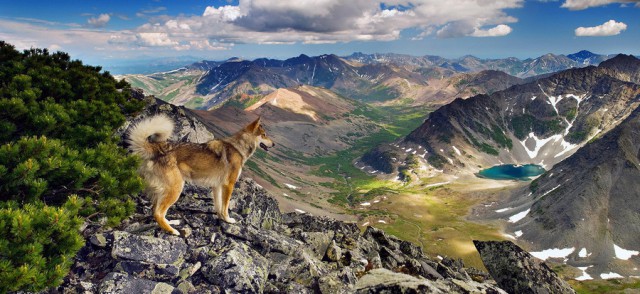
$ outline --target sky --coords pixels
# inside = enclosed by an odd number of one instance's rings
[[[451,58],[472,55],[482,58],[534,58],[548,53],[568,54],[586,50],[602,54],[622,53],[640,55],[640,1],[586,0],[401,0],[382,1],[362,0],[227,0],[206,1],[182,0],[109,1],[101,0],[69,1],[32,0],[28,1],[0,0],[0,39],[14,45],[17,49],[46,48],[52,51],[65,51],[88,64],[106,66],[143,60],[181,58],[223,60],[233,57],[252,59],[263,57],[283,59],[304,54],[312,56],[324,54],[348,55],[354,52],[373,53],[397,53],[415,55],[435,55]]]

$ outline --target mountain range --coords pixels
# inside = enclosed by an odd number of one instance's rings
[[[417,160],[422,164],[415,169],[430,169],[435,173],[464,174],[477,173],[480,169],[500,164],[525,164],[532,163],[542,165],[547,171],[528,185],[510,192],[511,196],[498,201],[498,205],[489,204],[475,208],[488,219],[506,219],[508,236],[526,244],[536,257],[567,263],[583,270],[583,278],[638,275],[638,234],[636,226],[639,216],[637,204],[640,179],[640,144],[638,133],[640,122],[640,60],[630,55],[619,55],[594,66],[567,70],[488,95],[479,95],[466,99],[457,99],[430,114],[423,124],[404,138],[392,143],[379,146],[363,156],[363,161],[386,173],[397,173],[400,167]]]
[[[597,67],[593,66],[571,69],[524,84],[517,85],[489,95],[483,94],[466,99],[457,99],[431,113],[423,124],[399,142],[377,148],[368,157],[372,165],[385,166],[388,173],[391,161],[401,162],[410,155],[424,158],[430,167],[439,170],[476,172],[485,167],[503,163],[525,164],[532,163],[548,168],[568,157],[596,135],[607,132],[628,116],[639,103],[637,97],[640,93],[638,82],[639,60],[631,56],[620,55],[602,63]]]
[[[414,56],[398,54],[369,54],[357,53],[342,57],[331,54],[311,57],[304,55],[284,60],[262,58],[253,60],[234,58],[224,61],[202,61],[170,71],[144,75],[138,74],[120,76],[135,86],[168,102],[193,108],[210,109],[218,107],[229,99],[250,97],[256,100],[276,89],[306,85],[323,87],[344,96],[367,102],[390,103],[408,99],[417,104],[431,103],[445,104],[457,97],[467,98],[482,91],[464,93],[465,82],[476,79],[493,85],[486,90],[496,91],[521,82],[521,78],[529,78],[575,67],[582,67],[598,63],[611,57],[583,51],[565,56],[550,54],[522,60],[516,58],[494,59],[481,59],[470,55],[455,59],[448,59],[436,56]],[[482,71],[487,71],[480,77],[474,77]],[[513,76],[507,78],[503,73]]]
[[[614,56],[597,54],[584,50],[576,53],[567,55],[556,55],[551,53],[535,58],[528,58],[523,60],[513,57],[498,59],[482,59],[471,55],[467,55],[460,58],[450,59],[430,55],[420,56],[413,56],[389,53],[387,54],[371,54],[355,53],[344,58],[348,60],[355,61],[366,64],[384,63],[416,69],[425,68],[437,68],[444,72],[443,69],[449,69],[449,73],[470,72],[477,72],[485,70],[494,70],[501,71],[514,76],[525,78],[558,71],[574,67],[578,67],[591,65],[595,65]]]

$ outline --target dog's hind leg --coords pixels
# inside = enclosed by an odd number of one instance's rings
[[[166,218],[166,214],[168,210],[178,199],[181,193],[184,186],[184,181],[181,175],[177,169],[168,176],[167,182],[167,188],[163,196],[159,198],[157,202],[154,206],[154,217],[160,227],[164,230],[172,234],[180,236],[180,233],[176,229],[172,228]]]

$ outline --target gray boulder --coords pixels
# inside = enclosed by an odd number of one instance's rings
[[[111,253],[113,259],[138,261],[155,264],[173,264],[179,266],[182,262],[187,246],[181,238],[177,237],[169,237],[171,241],[153,237],[136,235],[120,231],[113,232],[114,241]]]
[[[236,243],[232,243],[231,248],[221,253],[220,255],[206,263],[202,270],[206,279],[213,284],[217,285],[228,291],[233,293],[240,292],[259,293],[263,292],[267,279],[269,263],[267,259],[245,244]]]
[[[446,284],[427,280],[400,273],[396,273],[389,270],[380,268],[372,270],[357,281],[355,288],[357,293],[449,293],[449,288]]]
[[[575,293],[575,291],[543,262],[537,259],[510,241],[480,241],[474,240],[475,246],[479,252],[482,260],[491,275],[501,288],[510,293],[528,293],[545,294]]]
[[[135,278],[126,274],[111,272],[105,277],[99,287],[99,293],[106,294],[119,294],[142,293],[165,294],[173,293],[174,287],[168,284],[160,282],[155,282],[150,280]]]

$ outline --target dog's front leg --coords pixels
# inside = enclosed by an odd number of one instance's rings
[[[239,177],[242,167],[243,162],[241,156],[232,156],[230,162],[231,168],[227,177],[222,185],[221,193],[222,209],[219,213],[220,217],[225,221],[229,223],[234,223],[237,221],[233,218],[229,217],[229,207],[230,201],[235,184]]]
[[[222,212],[224,207],[223,202],[222,191],[222,187],[220,186],[215,186],[213,187],[212,188],[212,194],[214,201],[214,207],[216,212],[218,216],[222,218],[223,213]]]
[[[231,185],[229,190],[229,185],[226,184],[221,187],[213,187],[212,191],[214,199],[214,203],[217,215],[224,221],[228,223],[234,223],[237,221],[233,218],[230,218],[228,214],[228,204],[232,193],[233,185]]]
[[[235,181],[232,182],[234,183],[225,184],[222,188],[222,199],[223,203],[222,208],[222,215],[220,215],[222,219],[228,223],[236,223],[236,219],[229,217],[228,211],[230,200],[235,183]]]

